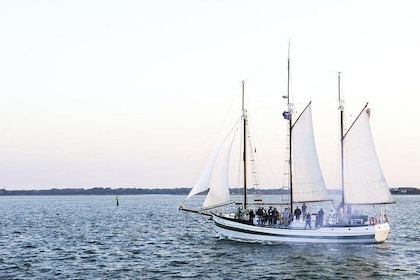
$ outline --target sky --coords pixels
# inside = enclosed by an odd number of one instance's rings
[[[336,188],[338,123],[337,100],[337,71],[341,72],[342,92],[349,110],[356,114],[367,100],[371,109],[371,125],[378,155],[389,186],[420,186],[420,141],[418,105],[420,98],[420,46],[418,1],[336,1],[248,1],[163,0],[149,1],[107,1],[99,0],[67,1],[0,1],[0,186],[10,190],[31,189],[112,187],[163,188],[191,187],[198,178],[221,131],[235,107],[241,91],[241,81],[245,79],[246,103],[250,114],[262,128],[261,144],[266,144],[265,152],[278,181],[283,181],[285,125],[281,118],[287,86],[287,55],[290,40],[291,76],[291,94],[296,105],[313,102],[315,135],[322,169],[328,187]]]

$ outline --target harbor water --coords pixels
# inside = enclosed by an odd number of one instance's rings
[[[373,245],[278,244],[243,243],[218,238],[212,230],[208,221],[196,215],[177,210],[184,197],[171,195],[135,195],[131,196],[119,196],[119,207],[114,196],[0,196],[0,279],[282,279],[420,279],[420,222],[417,214],[420,196],[393,196],[397,203],[386,207],[391,226],[390,238],[384,243]]]

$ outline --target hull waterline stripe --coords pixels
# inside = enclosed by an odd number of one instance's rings
[[[346,240],[359,239],[370,239],[374,240],[375,238],[375,234],[362,235],[352,236],[321,236],[299,235],[282,234],[263,232],[259,232],[243,229],[232,227],[218,223],[214,221],[215,225],[221,228],[222,228],[233,231],[239,232],[256,235],[274,236],[283,237],[288,237],[304,239],[309,239],[307,238],[316,239],[342,239]]]

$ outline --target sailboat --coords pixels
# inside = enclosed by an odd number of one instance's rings
[[[244,104],[244,82],[242,82],[242,112],[241,117],[216,150],[204,172],[180,207],[180,210],[198,213],[209,217],[219,237],[245,242],[262,242],[277,243],[281,242],[304,243],[382,243],[387,239],[390,229],[386,216],[382,210],[378,218],[359,213],[352,213],[352,206],[357,205],[384,204],[393,203],[390,193],[382,172],[372,139],[369,122],[370,110],[365,106],[351,126],[345,131],[343,127],[344,105],[339,91],[341,133],[340,142],[341,158],[340,162],[341,174],[342,200],[335,212],[327,218],[317,216],[320,220],[314,225],[316,214],[293,220],[292,212],[298,204],[319,202],[331,200],[324,182],[316,150],[312,120],[311,101],[300,114],[295,113],[289,99],[289,77],[288,79],[287,102],[288,108],[283,114],[284,119],[288,121],[289,151],[288,155],[289,173],[289,199],[284,212],[278,220],[267,222],[261,216],[263,202],[250,203],[247,193],[247,160],[252,157],[247,146],[249,132],[247,111]],[[237,132],[243,134],[243,154],[242,158],[243,172],[243,195],[238,211],[223,212],[220,208],[235,203],[231,198],[229,188],[228,169],[231,149]],[[200,209],[189,209],[184,204],[192,197],[206,192],[208,192]],[[290,70],[290,61],[288,57],[288,74]]]

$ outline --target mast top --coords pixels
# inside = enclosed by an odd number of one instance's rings
[[[243,119],[246,119],[247,115],[246,117],[245,102],[245,93],[244,89],[245,85],[245,80],[242,80],[241,84],[242,82],[242,115]]]

